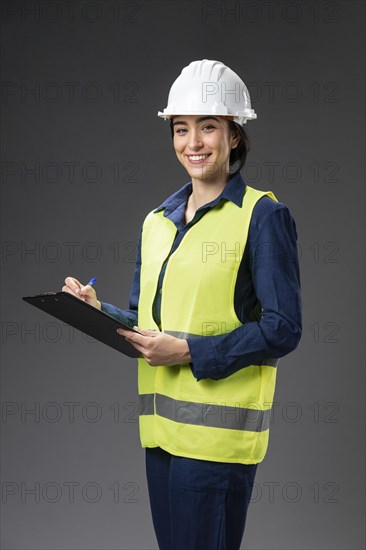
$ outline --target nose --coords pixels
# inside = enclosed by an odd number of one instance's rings
[[[203,144],[199,133],[196,129],[192,128],[189,133],[189,136],[188,145],[191,150],[195,150],[195,151],[201,148]]]

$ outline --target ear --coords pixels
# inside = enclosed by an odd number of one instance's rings
[[[233,132],[231,135],[230,139],[230,143],[231,149],[235,149],[238,145],[240,141],[240,136],[239,132]]]

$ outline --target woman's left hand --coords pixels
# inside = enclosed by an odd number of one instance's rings
[[[140,351],[148,363],[152,366],[170,366],[182,363],[188,363],[192,360],[186,340],[174,337],[165,333],[152,330],[144,330],[134,325],[133,331],[126,330],[122,328],[117,329],[117,332],[133,345],[136,349]]]

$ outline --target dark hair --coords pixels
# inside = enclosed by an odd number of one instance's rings
[[[241,138],[236,148],[232,149],[230,155],[229,163],[230,167],[234,166],[234,170],[231,172],[230,170],[231,175],[235,174],[241,170],[244,166],[246,161],[247,154],[250,150],[250,141],[249,137],[247,133],[242,126],[233,121],[229,120],[228,122],[229,132],[233,131],[234,133],[238,132]]]
[[[240,135],[240,140],[236,148],[232,149],[230,154],[229,165],[232,170],[229,171],[231,176],[235,174],[241,170],[244,166],[246,161],[247,154],[250,149],[250,141],[249,137],[247,133],[242,126],[231,120],[228,120],[228,125],[229,131]],[[170,122],[171,138],[173,139],[174,135],[173,122],[171,118]]]

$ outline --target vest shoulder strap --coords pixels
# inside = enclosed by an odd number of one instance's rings
[[[278,200],[272,191],[263,191],[256,189],[255,189],[248,185],[246,185],[245,192],[243,200],[245,201],[245,204],[251,203],[252,204],[254,208],[255,203],[263,196],[267,195],[268,196],[273,200],[277,202],[278,202]]]

